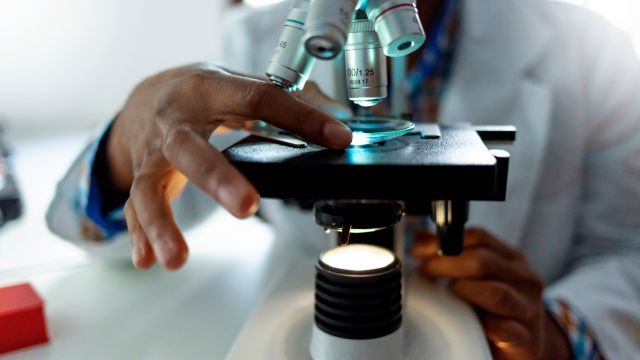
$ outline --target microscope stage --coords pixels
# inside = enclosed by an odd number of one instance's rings
[[[290,199],[367,199],[429,201],[434,199],[462,200],[500,200],[502,190],[495,184],[502,184],[498,163],[474,128],[469,126],[440,126],[440,138],[424,138],[420,132],[414,132],[382,143],[350,148],[344,151],[331,150],[312,145],[302,148],[296,148],[264,140],[254,136],[247,138],[224,151],[228,159],[252,182],[263,197]]]

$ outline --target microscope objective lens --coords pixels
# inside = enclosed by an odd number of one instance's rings
[[[272,83],[288,92],[298,91],[302,90],[312,70],[315,65],[316,59],[307,53],[302,39],[305,33],[304,26],[308,13],[308,1],[299,1],[292,7],[280,33],[280,37],[275,46],[267,66],[266,74]]]
[[[398,46],[398,50],[401,51],[403,51],[413,46],[415,44],[411,41],[403,43],[402,44]]]

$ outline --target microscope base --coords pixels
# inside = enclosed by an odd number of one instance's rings
[[[401,327],[391,334],[379,338],[363,340],[343,339],[326,333],[319,328],[315,323],[312,327],[310,350],[313,360],[330,360],[339,359],[362,360],[385,360],[397,358],[397,354],[402,354],[404,338],[404,329]]]
[[[286,267],[283,274],[268,291],[262,302],[249,317],[227,357],[228,360],[256,359],[282,360],[284,359],[311,360],[310,345],[312,335],[314,307],[314,256],[296,257],[295,262]],[[415,275],[415,269],[405,268],[404,287],[404,355],[401,360],[425,359],[436,360],[491,359],[490,351],[479,321],[470,307],[454,297],[441,287],[429,283]]]

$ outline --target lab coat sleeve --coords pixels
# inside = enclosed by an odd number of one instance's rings
[[[92,255],[104,258],[122,258],[128,256],[130,249],[127,241],[121,241],[123,234],[116,231],[109,233],[91,220],[86,211],[89,199],[90,177],[91,169],[101,135],[90,142],[74,161],[62,179],[57,185],[53,200],[50,204],[46,215],[47,225],[52,232],[64,239],[82,248]]]
[[[570,262],[572,268],[567,275],[548,288],[547,297],[563,300],[584,316],[602,352],[607,359],[637,359],[640,355],[640,62],[630,43],[619,31],[602,21],[600,25],[592,27],[594,36],[585,35],[589,44],[585,45],[585,62],[586,96],[591,107],[587,113],[592,116],[584,125],[590,127],[590,139],[584,161],[584,178],[581,201]]]

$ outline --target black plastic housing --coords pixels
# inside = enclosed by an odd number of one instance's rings
[[[393,333],[402,325],[402,285],[401,266],[396,258],[393,263],[384,268],[372,271],[356,272],[333,268],[324,263],[320,260],[317,265],[315,300],[315,322],[318,327],[327,333],[341,338],[354,339],[372,339],[382,337]]]

